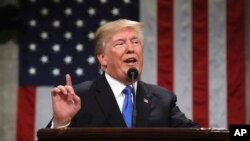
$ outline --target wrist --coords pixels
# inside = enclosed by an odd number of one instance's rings
[[[51,127],[51,128],[62,129],[62,128],[66,128],[70,125],[70,121],[68,124],[60,126],[55,127],[53,122],[52,120]]]
[[[66,126],[67,127],[70,123],[71,119],[70,118],[66,119],[61,119],[53,118],[52,123],[53,123],[53,127],[56,128],[58,128]]]

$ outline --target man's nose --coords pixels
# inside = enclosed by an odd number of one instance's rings
[[[132,43],[130,42],[128,43],[127,44],[127,48],[128,52],[134,52],[134,47]]]

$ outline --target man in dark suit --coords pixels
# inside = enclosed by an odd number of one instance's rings
[[[76,127],[158,127],[198,127],[200,126],[186,117],[180,110],[176,104],[177,99],[175,94],[161,87],[140,81],[140,76],[142,72],[143,60],[143,49],[144,45],[143,40],[143,27],[142,23],[124,19],[113,21],[103,25],[96,31],[95,38],[95,54],[96,60],[103,72],[103,74],[97,79],[93,81],[84,82],[75,86],[72,86],[70,75],[66,74],[66,85],[60,85],[52,89],[53,119],[49,127],[55,128]],[[128,69],[134,68],[138,73],[135,82],[127,76]],[[134,98],[132,102],[131,98],[132,94],[125,95],[124,88],[129,88],[133,84]],[[129,103],[134,103],[133,107],[136,106],[136,109],[129,109],[130,114],[125,116],[126,107],[131,107]],[[130,102],[126,101],[130,99]]]

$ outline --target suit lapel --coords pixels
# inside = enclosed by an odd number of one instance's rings
[[[118,105],[115,98],[110,86],[109,85],[106,79],[104,74],[103,74],[98,81],[95,82],[94,87],[96,93],[95,94],[96,99],[106,118],[109,124],[114,127],[126,127],[126,125],[124,121]],[[142,82],[138,81],[138,85],[136,95],[137,113],[137,117],[136,126],[139,127],[146,127],[148,126],[150,113],[151,97],[152,97]]]
[[[98,81],[96,81],[95,88],[96,93],[95,96],[97,100],[97,102],[101,105],[99,105],[103,112],[107,120],[110,124],[111,126],[116,127],[126,127],[126,126],[121,113],[118,105],[115,98],[110,86],[109,85],[106,79],[104,73]]]
[[[144,127],[148,126],[148,122],[150,114],[151,97],[146,89],[140,81],[138,81],[138,86],[136,94],[137,110],[137,119],[136,123],[137,127]]]

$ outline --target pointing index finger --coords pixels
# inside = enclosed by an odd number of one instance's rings
[[[71,86],[72,86],[72,82],[71,77],[69,74],[66,74],[65,78],[66,76],[66,85]]]

